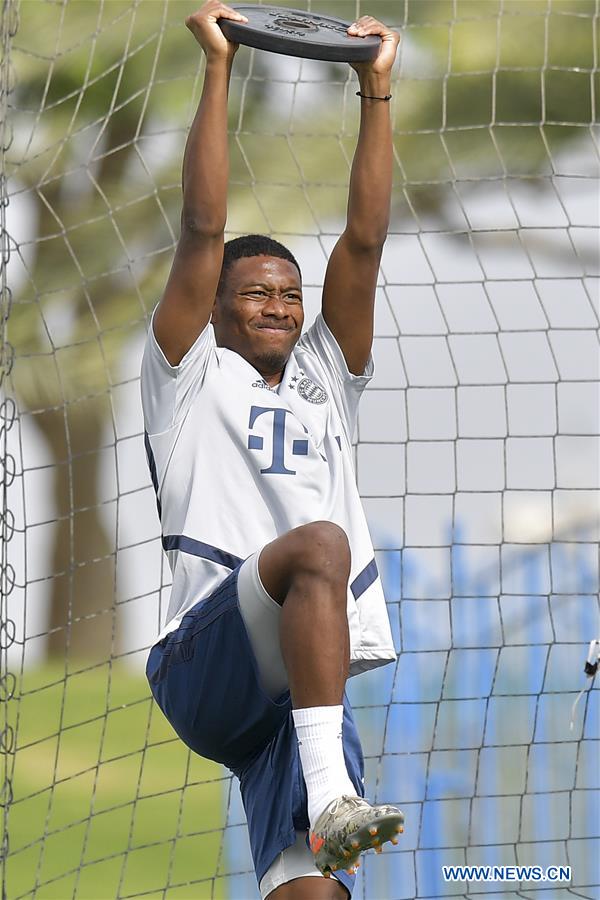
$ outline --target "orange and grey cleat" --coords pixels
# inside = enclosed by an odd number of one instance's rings
[[[374,848],[381,853],[381,844],[390,841],[397,844],[397,835],[403,833],[404,815],[398,808],[388,805],[372,805],[362,798],[344,796],[332,802],[321,815],[315,824],[315,828],[310,834],[310,846],[314,856],[317,868],[326,876],[339,869],[352,870],[357,867],[360,854],[366,850]]]

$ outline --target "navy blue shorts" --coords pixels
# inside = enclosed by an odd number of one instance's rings
[[[306,790],[301,768],[289,690],[273,702],[261,687],[257,665],[238,604],[236,568],[207,599],[201,601],[185,614],[179,627],[152,648],[147,663],[146,672],[154,698],[174,729],[187,746],[200,755],[223,764],[239,778],[256,875],[259,883],[277,855],[295,842],[295,830],[309,830]],[[358,794],[364,796],[362,751],[348,698],[344,698],[343,743],[348,774]],[[335,874],[351,894],[355,878],[341,872]]]

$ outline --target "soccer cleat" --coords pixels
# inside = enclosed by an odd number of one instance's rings
[[[382,851],[381,844],[396,839],[396,835],[403,832],[404,815],[397,807],[386,805],[372,805],[364,799],[357,797],[342,796],[331,803],[316,821],[314,830],[310,834],[310,846],[318,869],[327,877],[331,872],[341,869],[348,871],[357,867],[360,854],[368,849],[375,848],[377,853]]]

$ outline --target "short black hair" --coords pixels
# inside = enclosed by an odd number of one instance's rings
[[[260,256],[268,256],[285,259],[295,265],[302,281],[302,275],[298,262],[290,251],[281,243],[267,236],[255,234],[250,234],[226,242],[224,246],[224,253],[222,266],[216,293],[220,295],[223,289],[229,269],[234,262],[241,258]]]

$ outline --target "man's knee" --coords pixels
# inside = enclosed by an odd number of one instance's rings
[[[299,574],[311,574],[322,578],[347,581],[350,573],[351,554],[348,539],[344,530],[333,522],[325,521],[316,521],[299,527],[289,534],[295,537],[295,550],[292,561],[292,569]]]
[[[329,521],[317,521],[295,528],[265,547],[259,558],[259,573],[264,587],[273,599],[282,604],[293,586],[300,581],[318,579],[323,585],[328,584],[339,589],[340,595],[345,594],[345,587],[349,578],[351,557],[348,539],[343,529]]]

